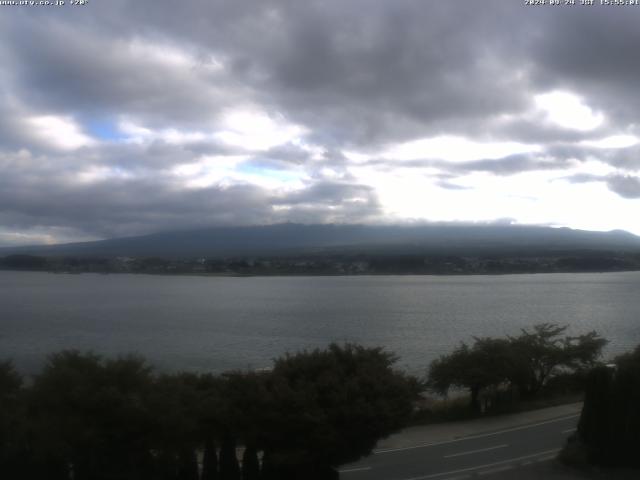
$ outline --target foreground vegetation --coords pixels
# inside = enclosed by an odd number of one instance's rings
[[[640,346],[634,353],[618,357],[615,371],[597,362],[606,341],[593,331],[579,336],[566,336],[566,327],[545,323],[523,330],[519,336],[499,338],[475,338],[471,345],[463,344],[431,363],[425,382],[394,369],[395,356],[379,348],[332,344],[326,349],[287,355],[275,360],[272,370],[259,372],[231,372],[220,375],[187,373],[159,374],[142,358],[130,356],[110,360],[91,353],[64,351],[50,356],[40,373],[27,380],[8,362],[0,363],[0,478],[67,480],[241,480],[338,479],[337,467],[369,454],[379,440],[415,421],[449,420],[505,411],[582,393],[586,387],[585,407],[572,449],[595,464],[638,465],[640,438]],[[442,395],[453,389],[468,390],[468,399],[454,398],[444,413],[423,405],[426,391]]]
[[[498,409],[517,404],[522,400],[531,401],[550,391],[556,394],[574,391],[583,391],[586,372],[596,365],[607,342],[594,331],[578,336],[565,335],[567,327],[548,323],[536,325],[530,330],[524,329],[519,336],[500,338],[475,338],[472,345],[463,343],[450,354],[442,356],[430,365],[427,384],[432,390],[445,395],[452,387],[469,391],[470,411],[477,412]]]
[[[335,467],[370,453],[377,441],[402,427],[409,417],[419,390],[417,380],[393,369],[394,356],[378,348],[331,345],[328,349],[289,355],[276,360],[270,372],[234,372],[218,376],[183,373],[172,375],[155,375],[144,360],[134,357],[105,359],[92,354],[67,351],[52,355],[41,371],[27,387],[9,362],[0,365],[0,477],[5,478],[67,480],[163,479],[174,480],[328,479],[338,477]],[[242,469],[236,455],[238,445],[243,447]]]
[[[442,356],[431,364],[426,385],[433,391],[445,395],[451,388],[466,389],[469,393],[467,397],[453,399],[447,407],[431,416],[432,420],[442,418],[449,420],[475,416],[479,414],[521,410],[523,406],[551,404],[559,399],[577,399],[573,393],[578,393],[585,401],[576,433],[570,439],[561,456],[566,463],[581,466],[593,465],[611,467],[640,467],[640,345],[631,353],[618,356],[612,364],[605,365],[600,360],[602,349],[608,343],[595,332],[574,336],[565,335],[566,327],[546,323],[522,330],[519,336],[500,338],[476,338],[471,346],[463,343],[450,354]]]
[[[640,345],[634,351],[617,357],[614,364],[592,369],[587,379],[584,406],[576,434],[571,438],[562,455],[566,462],[581,465],[592,465],[640,468]]]

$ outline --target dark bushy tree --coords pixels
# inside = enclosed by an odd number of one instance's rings
[[[417,380],[394,370],[395,357],[379,348],[331,345],[328,349],[285,356],[277,360],[272,372],[235,372],[219,376],[190,374],[154,375],[143,359],[128,357],[111,360],[89,353],[66,351],[51,356],[30,387],[21,388],[21,379],[9,363],[0,363],[0,475],[29,480],[187,480],[328,479],[337,478],[336,467],[369,453],[379,439],[402,427],[410,415],[419,387]],[[236,456],[236,445],[244,448],[242,470]],[[198,472],[197,457],[203,454],[202,475]]]
[[[198,464],[197,461],[196,452],[193,447],[186,443],[184,447],[180,452],[178,456],[178,480],[199,480]]]
[[[607,449],[606,445],[610,442],[611,433],[610,414],[611,405],[610,403],[611,385],[613,378],[613,370],[604,366],[600,366],[591,370],[588,374],[585,393],[585,399],[577,430],[578,434],[588,447],[588,456],[592,462],[598,463],[603,453]]]
[[[260,466],[257,449],[254,445],[247,445],[245,449],[243,454],[242,465],[242,480],[260,480]]]
[[[452,387],[465,388],[470,391],[471,405],[474,410],[480,410],[480,392],[490,387],[495,388],[502,386],[515,387],[520,395],[531,397],[536,396],[552,377],[562,372],[571,372],[582,371],[594,366],[607,342],[594,332],[574,337],[563,335],[568,327],[546,323],[533,326],[532,332],[524,328],[519,336],[503,338],[476,338],[471,346],[463,343],[450,354],[444,355],[432,362],[429,370],[427,383],[433,391],[444,394]]]
[[[509,337],[514,349],[517,372],[516,377],[512,379],[524,396],[535,396],[545,385],[549,378],[561,369],[586,369],[594,366],[607,342],[594,331],[576,337],[563,336],[568,326],[560,326],[549,323],[543,323],[534,326],[532,332],[524,329],[519,337]]]
[[[240,480],[240,469],[236,453],[236,441],[231,432],[229,432],[223,436],[220,454],[220,480]]]
[[[184,373],[169,375],[162,375],[154,379],[151,392],[147,400],[147,407],[153,420],[152,429],[152,447],[162,460],[158,469],[164,478],[176,478],[188,480],[192,479],[193,459],[200,440],[199,430],[200,426],[197,411],[200,397],[198,389],[199,379],[198,375]]]
[[[447,393],[452,386],[469,390],[471,408],[476,411],[480,410],[479,396],[483,389],[503,383],[513,374],[513,353],[510,343],[504,339],[477,338],[471,347],[463,343],[450,354],[442,356],[434,361],[430,366],[428,377],[428,385],[434,390],[442,394]]]
[[[22,388],[23,379],[16,371],[11,362],[0,362],[0,475],[9,478],[17,478],[24,473],[24,458],[26,454],[26,434],[25,413],[22,404],[23,393]]]
[[[578,438],[586,450],[588,460],[592,463],[613,466],[640,467],[640,385],[640,346],[633,352],[616,358],[616,368],[600,367],[592,370],[588,378],[584,404],[578,428]]]
[[[410,415],[419,390],[417,380],[392,369],[396,357],[378,348],[368,348],[349,344],[342,346],[333,343],[328,349],[288,355],[277,360],[269,380],[270,406],[266,423],[264,445],[268,474],[273,476],[275,471],[282,480],[289,478],[333,478],[336,474],[334,467],[356,460],[370,453],[378,440],[401,428]]]
[[[204,444],[202,473],[201,480],[219,480],[218,469],[218,460],[215,441],[213,439],[211,435],[210,437],[206,439]]]
[[[223,434],[219,439],[221,443],[220,460],[220,479],[226,479],[235,480],[240,478],[240,468],[237,460],[235,446],[238,444],[246,447],[245,454],[245,459],[254,460],[250,454],[257,454],[257,446],[262,442],[265,428],[264,420],[266,410],[268,406],[268,394],[266,384],[267,373],[249,372],[230,372],[222,375],[220,383],[220,392],[224,401],[219,408],[219,414],[218,427]],[[253,465],[251,461],[243,465],[242,474],[243,478],[251,478]]]
[[[35,446],[39,454],[59,465],[71,465],[75,480],[126,479],[142,479],[151,478],[151,459],[149,447],[151,419],[145,410],[146,398],[151,386],[150,368],[140,358],[130,357],[106,361],[93,354],[68,351],[50,357],[41,374],[36,377],[30,393]]]

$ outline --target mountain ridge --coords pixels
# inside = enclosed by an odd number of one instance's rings
[[[47,256],[112,257],[129,256],[133,257],[152,256],[175,258],[250,256],[348,254],[400,254],[404,253],[438,255],[522,254],[529,255],[579,251],[611,251],[640,252],[640,237],[622,230],[603,232],[526,225],[476,224],[367,225],[361,224],[313,224],[284,223],[258,226],[215,227],[154,233],[146,235],[74,243],[0,248],[0,256],[15,254],[27,254]]]

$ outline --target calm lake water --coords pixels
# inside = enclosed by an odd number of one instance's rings
[[[324,346],[331,341],[348,341],[389,348],[401,357],[398,365],[413,373],[422,374],[432,359],[473,336],[498,336],[518,333],[520,328],[547,321],[570,325],[571,334],[596,330],[611,341],[606,353],[612,355],[632,348],[640,342],[640,272],[589,274],[554,274],[483,276],[252,277],[246,278],[128,275],[66,274],[0,272],[0,358],[12,358],[23,372],[36,371],[48,354],[68,347],[111,355],[132,352],[142,354],[160,368],[169,370],[218,371],[269,366],[272,359],[288,351]]]

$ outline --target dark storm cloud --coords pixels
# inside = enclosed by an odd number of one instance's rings
[[[281,203],[292,205],[311,204],[319,203],[334,206],[348,201],[361,202],[369,204],[375,204],[375,192],[371,187],[327,181],[314,184],[311,188],[286,196]]]
[[[640,170],[640,145],[622,149],[615,150],[608,152],[604,152],[600,155],[608,163],[616,167],[624,169],[637,171]]]
[[[196,161],[203,155],[236,155],[247,154],[246,150],[239,147],[233,147],[214,141],[198,141],[182,144],[174,144],[161,140],[157,140],[149,143],[133,144],[106,144],[94,150],[90,161],[96,165],[117,168],[126,171],[153,174],[158,171],[182,164],[187,164]],[[85,155],[89,157],[91,151],[85,149]],[[78,154],[75,158],[82,158],[82,154]]]
[[[613,192],[623,198],[630,199],[636,199],[640,198],[640,178],[636,176],[616,174],[606,175],[578,174],[562,178],[572,183],[603,183]]]
[[[468,8],[430,4],[429,8],[422,8],[415,2],[376,3],[357,1],[348,3],[316,2],[310,8],[283,10],[283,17],[286,21],[282,37],[270,54],[271,64],[264,67],[270,73],[265,80],[269,93],[302,123],[314,125],[331,140],[339,144],[369,145],[384,141],[412,138],[445,127],[454,130],[463,130],[474,120],[490,113],[516,111],[526,103],[521,89],[512,88],[513,77],[500,69],[496,62],[486,61],[484,48],[500,48],[496,38],[482,35],[487,43],[478,49],[469,44],[470,35],[488,33],[486,22],[494,22],[480,12],[470,13]],[[463,32],[457,25],[465,25]]]
[[[17,150],[23,147],[28,137],[24,134],[26,133],[22,127],[14,120],[18,111],[7,103],[6,94],[3,99],[0,95],[0,145],[5,148],[8,148],[12,150]]]
[[[640,65],[637,61],[637,47],[640,41],[637,12],[627,8],[590,8],[546,13],[543,26],[536,37],[536,48],[531,49],[532,60],[536,65],[536,81],[548,88],[568,88],[584,95],[592,101],[594,107],[604,109],[613,119],[623,122],[635,122],[640,99],[637,94],[637,80],[640,73]]]
[[[609,189],[621,196],[622,198],[635,199],[640,198],[640,178],[627,175],[613,175],[608,178],[607,183]]]
[[[314,134],[328,142],[350,145],[409,138],[444,127],[465,131],[475,120],[499,113],[517,111],[527,104],[523,84],[503,67],[511,55],[496,32],[506,9],[486,7],[473,11],[465,5],[447,6],[409,1],[382,3],[360,0],[348,2],[240,2],[232,8],[228,2],[192,2],[179,8],[160,8],[149,2],[112,2],[94,7],[96,16],[79,24],[76,17],[58,17],[56,22],[43,23],[41,18],[25,18],[5,34],[16,40],[12,53],[14,87],[30,92],[30,101],[39,106],[60,110],[118,114],[124,109],[158,124],[170,120],[197,123],[234,100],[245,98],[287,113],[293,120],[312,127]],[[176,45],[204,61],[192,63],[189,69],[171,69],[133,51],[129,42],[136,39]],[[208,54],[220,60],[225,69],[207,69]],[[482,38],[482,42],[470,41],[475,37]]]
[[[287,144],[274,147],[266,151],[253,156],[247,164],[257,167],[262,167],[280,169],[286,169],[295,166],[307,164],[312,161],[310,153],[299,146],[291,144]]]
[[[198,70],[196,62],[176,68],[153,58],[152,51],[146,51],[147,43],[141,40],[137,44],[135,38],[113,38],[96,35],[90,30],[81,26],[74,28],[64,24],[25,22],[30,35],[23,35],[25,25],[15,25],[9,29],[19,39],[19,47],[11,50],[12,78],[16,92],[21,92],[33,108],[75,114],[81,117],[111,117],[123,114],[132,114],[152,125],[163,126],[176,122],[192,126],[205,120],[232,101],[235,93],[231,87],[220,91],[216,86],[218,73]],[[161,53],[163,43],[157,47]]]
[[[448,178],[454,178],[476,172],[484,172],[500,176],[507,176],[529,171],[548,170],[559,170],[568,166],[569,160],[574,157],[559,155],[550,156],[533,153],[511,155],[497,159],[484,159],[467,161],[449,162],[437,159],[397,160],[385,158],[373,159],[366,164],[376,166],[387,169],[390,171],[399,168],[417,169],[434,168],[438,169],[439,173],[433,176],[438,177],[444,175]]]
[[[48,185],[44,182],[32,182],[33,190],[27,193],[4,185],[0,193],[1,214],[4,227],[22,228],[29,225],[67,225],[87,232],[97,237],[130,235],[191,226],[205,226],[213,224],[259,224],[266,220],[273,220],[268,193],[258,187],[246,185],[187,190],[179,189],[167,182],[152,180],[114,180],[97,182],[86,185],[74,186]]]
[[[80,182],[70,180],[69,175],[77,166],[75,158],[60,156],[53,161],[46,157],[36,157],[23,153],[0,156],[0,169],[8,173],[0,177],[0,224],[4,229],[27,230],[34,226],[53,228],[62,226],[95,238],[132,235],[179,228],[219,225],[261,224],[288,221],[357,221],[379,215],[379,204],[375,193],[371,187],[342,183],[314,183],[297,191],[286,193],[275,193],[254,185],[246,184],[200,188],[185,188],[166,172],[156,170],[153,175],[128,178],[113,177]]]
[[[274,204],[288,208],[287,217],[293,221],[302,222],[337,222],[341,223],[363,221],[376,219],[382,211],[374,189],[369,186],[324,180],[317,183],[308,188],[301,191],[289,194],[277,199]]]
[[[95,15],[78,28],[77,18],[68,16],[43,25],[40,18],[27,18],[10,30],[13,37],[23,37],[13,50],[16,79],[32,92],[32,100],[52,108],[108,111],[126,109],[157,123],[171,119],[187,122],[200,121],[234,100],[247,99],[286,113],[291,119],[310,127],[314,138],[340,145],[369,145],[430,135],[445,130],[450,133],[478,133],[489,126],[493,135],[537,139],[555,137],[569,138],[577,134],[559,129],[544,128],[531,121],[499,127],[492,119],[522,111],[531,105],[530,94],[568,86],[577,93],[587,92],[594,106],[616,116],[626,101],[620,95],[634,92],[637,65],[633,40],[638,35],[634,16],[615,9],[589,8],[525,9],[521,4],[487,1],[474,8],[466,2],[445,3],[410,1],[383,2],[330,0],[303,2],[279,1],[212,2],[194,1],[180,7],[160,8],[149,2],[111,2],[95,6]],[[174,44],[200,59],[187,70],[172,70],[127,51],[127,41],[136,38]],[[207,68],[213,58],[219,59],[225,69]],[[616,86],[615,92],[604,92],[604,86]],[[624,35],[609,35],[613,27]]]
[[[136,162],[143,152],[136,145],[127,151],[123,146],[115,161],[103,152],[97,153],[86,149],[69,154],[47,155],[32,155],[25,152],[0,155],[0,169],[4,173],[0,178],[0,224],[5,230],[16,231],[28,230],[32,227],[45,228],[69,227],[90,237],[103,237],[138,234],[193,225],[258,223],[270,213],[268,193],[257,187],[242,185],[204,189],[186,189],[164,171]],[[91,167],[98,167],[97,177],[83,179],[82,172],[91,172]],[[135,168],[125,168],[124,158],[129,158]],[[143,175],[131,175],[138,169]]]
[[[67,228],[88,236],[103,237],[201,225],[265,223],[281,221],[365,221],[382,215],[383,209],[375,190],[349,171],[355,164],[343,151],[365,152],[374,159],[357,164],[380,170],[433,168],[436,185],[449,190],[461,189],[455,179],[473,172],[504,176],[530,171],[564,169],[594,158],[627,172],[600,178],[572,177],[568,181],[601,181],[623,198],[638,198],[638,178],[626,174],[640,169],[640,146],[614,150],[593,148],[583,142],[617,134],[638,134],[640,98],[637,94],[639,29],[637,9],[594,7],[533,8],[506,1],[452,2],[345,0],[192,0],[187,3],[113,0],[79,8],[6,8],[0,22],[0,223],[6,229],[60,232]],[[188,188],[170,173],[175,166],[196,163],[204,156],[244,155],[244,168],[305,172],[303,187],[281,190],[228,181],[201,189]],[[459,162],[427,158],[407,162],[383,156],[389,146],[400,142],[441,135],[457,135],[480,142],[520,142],[541,146],[535,153]],[[299,139],[259,151],[248,144],[230,145],[217,138],[222,115],[230,108],[250,106],[303,129]],[[606,120],[595,132],[552,126],[536,108],[534,96],[554,90],[572,91]],[[80,149],[57,149],[38,131],[28,127],[28,119],[44,114],[68,119],[93,141]],[[120,128],[126,120],[152,133],[137,141]],[[169,129],[186,137],[197,132],[189,141],[171,142],[165,134]],[[92,131],[92,124],[102,125],[115,138],[104,138]],[[98,171],[97,179],[82,179],[82,172]]]
[[[578,184],[582,183],[601,182],[606,180],[606,176],[601,175],[587,174],[583,173],[581,174],[575,174],[569,176],[561,177],[561,179],[569,182]]]
[[[488,172],[497,175],[510,175],[528,171],[555,169],[559,169],[567,166],[562,159],[556,159],[553,161],[533,155],[514,155],[499,159],[490,159],[465,162],[454,166],[454,170],[461,172]]]

